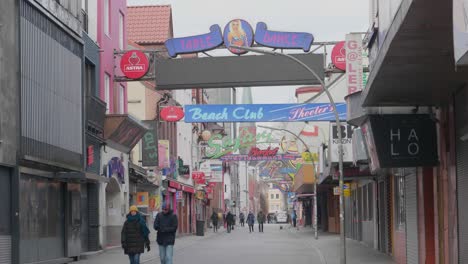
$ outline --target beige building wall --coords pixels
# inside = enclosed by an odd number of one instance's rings
[[[269,213],[274,213],[282,211],[285,211],[286,209],[284,202],[284,197],[281,191],[277,189],[270,188],[268,192],[268,199],[269,209]]]

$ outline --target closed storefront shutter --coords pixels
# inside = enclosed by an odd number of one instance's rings
[[[406,215],[406,234],[407,264],[419,264],[418,251],[418,229],[417,212],[418,214],[417,205],[417,184],[416,169],[405,169],[405,193]]]
[[[99,183],[89,183],[87,187],[88,197],[88,251],[96,251],[100,250],[99,241]]]
[[[12,226],[10,221],[12,212],[11,207],[11,183],[10,170],[4,167],[0,167],[0,225],[0,264],[7,264],[11,263],[11,228]]]
[[[456,138],[457,142],[456,146],[457,160],[457,190],[458,212],[458,235],[459,263],[468,263],[468,206],[468,139],[464,136],[468,134],[467,127],[468,114],[467,107],[467,93],[465,88],[463,91],[456,95],[455,100],[456,130]]]

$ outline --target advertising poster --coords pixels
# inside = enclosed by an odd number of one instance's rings
[[[137,207],[148,207],[149,205],[149,196],[148,192],[137,192]]]

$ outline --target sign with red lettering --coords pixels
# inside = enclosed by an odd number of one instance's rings
[[[362,39],[360,34],[347,34],[346,37],[345,47],[346,49],[346,78],[348,90],[348,94],[354,93],[363,89],[363,75],[362,52]]]
[[[94,163],[94,147],[95,146],[91,145],[87,147],[87,165],[90,166]]]
[[[132,50],[127,52],[121,57],[120,66],[122,72],[127,78],[132,79],[138,79],[144,76],[147,72],[149,68],[149,63],[146,55],[142,52],[138,50]]]
[[[184,112],[182,107],[174,106],[166,106],[168,107],[164,107],[161,111],[161,117],[164,121],[171,122],[176,122],[180,120],[184,117]]]
[[[345,71],[346,69],[346,56],[345,41],[340,41],[342,42],[337,43],[334,47],[331,54],[331,59],[334,66],[338,69]]]
[[[252,147],[248,155],[252,157],[269,157],[277,155],[279,148],[280,147],[277,147],[273,149],[270,148],[272,147],[268,147],[266,150],[262,150],[256,147]]]
[[[192,173],[192,178],[196,184],[204,184],[206,182],[206,178],[204,173],[200,171],[195,171],[193,172]]]

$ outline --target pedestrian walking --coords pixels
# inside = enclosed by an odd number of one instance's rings
[[[148,252],[150,251],[150,245],[149,234],[150,232],[142,215],[138,212],[138,208],[133,205],[130,208],[129,213],[121,231],[121,244],[125,254],[129,256],[130,264],[140,264],[140,256],[144,251],[145,245]]]
[[[227,228],[227,232],[230,233],[233,228],[232,229],[234,222],[234,215],[229,211],[228,211],[226,216]]]
[[[213,212],[211,216],[211,220],[213,225],[213,231],[216,232],[217,232],[218,228],[218,215],[213,209]]]
[[[296,210],[293,210],[291,217],[292,221],[293,227],[296,228],[297,222],[297,217]]]
[[[178,221],[177,216],[173,214],[169,204],[163,203],[162,208],[162,213],[158,214],[154,222],[154,230],[158,231],[157,236],[157,242],[159,246],[160,258],[161,264],[172,264],[173,254],[173,248],[175,243],[175,239],[176,233],[178,226]]]
[[[241,212],[239,216],[241,226],[244,227],[245,225],[245,216],[243,212]]]
[[[260,211],[257,216],[257,221],[259,225],[259,232],[263,232],[263,228],[265,220],[265,216],[262,211]]]
[[[254,214],[250,211],[247,218],[247,223],[249,226],[249,233],[254,232],[254,226],[255,218]]]
[[[269,213],[267,216],[267,223],[270,224],[271,222],[271,216]]]

